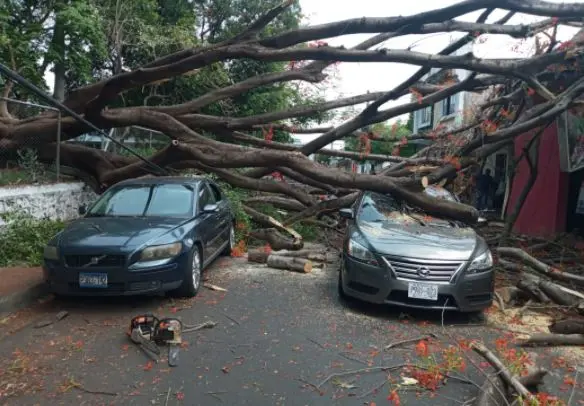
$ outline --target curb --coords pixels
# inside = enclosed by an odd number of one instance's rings
[[[42,282],[26,289],[9,295],[0,297],[0,313],[8,313],[16,311],[33,304],[40,298],[49,294],[48,284]]]

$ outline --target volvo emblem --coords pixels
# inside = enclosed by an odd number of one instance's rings
[[[430,272],[430,271],[427,267],[423,266],[417,269],[417,273],[420,277],[425,278],[429,276]]]
[[[100,261],[106,257],[106,255],[100,255],[102,256],[95,257],[91,257],[89,262],[83,265],[82,267],[85,268],[90,266],[97,265]]]

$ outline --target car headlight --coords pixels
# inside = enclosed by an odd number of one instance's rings
[[[475,258],[473,260],[469,266],[467,271],[471,273],[476,273],[484,271],[489,269],[493,267],[493,258],[491,253],[488,249],[479,255]]]
[[[182,248],[182,242],[177,242],[175,243],[167,244],[163,245],[151,246],[144,249],[141,253],[139,261],[150,261],[154,260],[165,259],[173,257],[177,255],[181,252]]]
[[[368,263],[374,265],[378,264],[376,259],[372,253],[365,247],[359,243],[351,239],[350,238],[347,251],[348,255],[354,258]]]
[[[59,254],[58,250],[56,246],[47,245],[44,249],[43,257],[48,260],[52,260],[56,261],[59,260]]]

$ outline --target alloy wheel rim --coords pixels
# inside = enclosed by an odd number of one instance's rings
[[[193,288],[198,289],[200,281],[200,273],[201,275],[200,262],[199,253],[195,252],[193,256],[192,267],[192,276]]]

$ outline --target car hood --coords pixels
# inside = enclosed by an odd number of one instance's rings
[[[441,221],[431,224],[423,225],[416,222],[384,221],[386,222],[360,222],[357,228],[369,243],[374,252],[378,254],[427,259],[464,260],[470,259],[478,242],[477,235],[473,229],[468,227],[456,227]]]
[[[61,234],[59,240],[59,246],[66,249],[83,248],[89,249],[94,248],[108,248],[125,252],[134,250],[154,239],[160,237],[184,223],[185,219],[133,217],[91,217],[77,220],[70,224]]]

